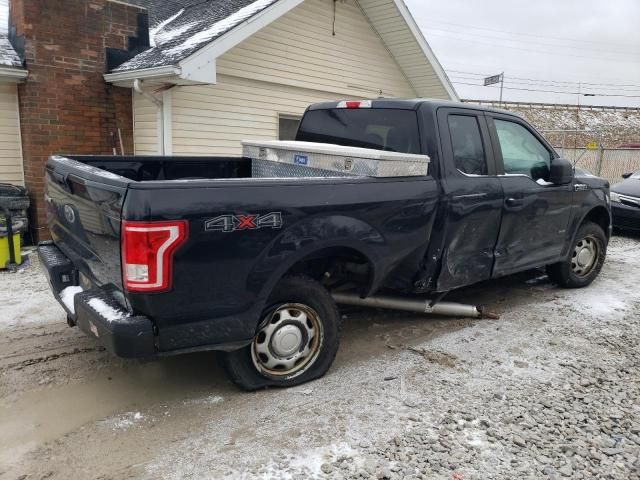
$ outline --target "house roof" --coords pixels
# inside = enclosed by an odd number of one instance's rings
[[[4,34],[0,34],[0,67],[13,67],[22,68],[22,62],[19,56],[12,46],[8,39],[8,35]]]
[[[104,76],[108,82],[130,82],[135,79],[178,77],[181,81],[205,83],[215,83],[216,68],[215,63],[216,58],[260,29],[302,3],[305,0],[128,0],[148,9],[150,20],[150,38],[153,46],[132,58]],[[422,97],[441,97],[445,95],[454,100],[458,99],[456,92],[405,4],[403,0],[357,0],[357,4],[418,95]]]
[[[174,65],[201,49],[241,23],[257,14],[278,0],[173,0],[169,1],[147,0],[146,4],[150,17],[150,33],[151,47],[113,70],[115,72],[120,72]]]

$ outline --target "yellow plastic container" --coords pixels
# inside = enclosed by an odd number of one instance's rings
[[[10,260],[9,245],[8,239],[8,235],[4,234],[3,236],[0,236],[0,269],[6,268]],[[16,232],[13,236],[13,240],[15,256],[15,261],[18,265],[22,263],[21,259],[20,248],[20,234]]]

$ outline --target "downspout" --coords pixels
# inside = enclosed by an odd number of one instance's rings
[[[160,128],[160,151],[161,155],[165,156],[165,133],[164,110],[164,104],[162,100],[156,96],[142,89],[142,81],[136,78],[133,83],[133,89],[147,99],[157,106],[160,110],[160,118],[159,122]]]

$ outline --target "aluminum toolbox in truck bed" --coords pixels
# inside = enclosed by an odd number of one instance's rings
[[[427,176],[430,159],[427,155],[420,155],[319,143],[295,141],[243,141],[243,156],[253,159],[252,176],[257,177],[307,177],[354,176],[387,177]]]

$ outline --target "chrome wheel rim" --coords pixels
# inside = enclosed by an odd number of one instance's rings
[[[318,314],[310,307],[300,304],[284,304],[279,307],[265,319],[254,339],[251,350],[254,366],[263,374],[274,377],[293,377],[301,374],[309,368],[316,360],[320,351],[323,339],[323,327]]]
[[[583,277],[589,274],[593,269],[597,262],[599,254],[599,245],[596,239],[590,235],[577,242],[572,255],[571,263],[572,271],[577,275]]]

